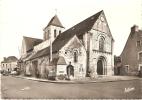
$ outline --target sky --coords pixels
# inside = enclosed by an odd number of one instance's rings
[[[105,15],[113,37],[115,41],[114,46],[114,54],[116,55],[120,55],[123,49],[130,32],[130,28],[135,24],[139,26],[139,29],[142,29],[142,0],[0,0],[0,60],[4,57],[13,56],[20,57],[20,52],[22,41],[23,36],[26,36],[38,38],[43,38],[43,29],[54,15],[57,14],[61,22],[65,28],[65,30],[80,22],[89,17],[102,10],[104,10]]]

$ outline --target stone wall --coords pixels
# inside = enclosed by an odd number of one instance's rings
[[[57,72],[56,70],[57,73],[56,74],[57,76],[62,74],[63,75],[67,75],[67,65],[57,65]]]
[[[42,57],[41,57],[34,59],[30,61],[26,61],[25,68],[25,74],[30,76],[42,78],[48,78],[49,72],[52,71],[56,72],[56,63],[53,62],[49,63],[49,56],[44,56]],[[58,54],[56,53],[51,56],[53,56],[53,60],[57,59],[58,58]],[[34,64],[34,62],[37,62],[37,65]]]
[[[50,41],[49,40],[45,40],[47,41],[44,41],[41,43],[35,46],[34,45],[34,50],[32,51],[36,52],[45,48],[49,46],[50,45]]]
[[[123,67],[128,66],[128,70],[126,74],[125,72],[125,75],[136,75],[138,74],[139,64],[142,64],[142,63],[139,59],[138,54],[139,56],[139,52],[142,52],[142,46],[137,47],[139,46],[137,46],[137,41],[142,41],[141,31],[131,29],[131,31],[127,41],[124,48],[122,54],[121,52],[122,63]],[[133,26],[132,28],[134,28]],[[124,67],[123,69],[125,69]]]
[[[52,34],[50,36],[51,38],[52,43],[55,39],[54,36],[54,32],[55,28],[56,30],[57,35],[56,33],[57,37],[59,35],[59,31],[63,32],[64,28],[59,27],[51,25],[49,26],[43,31],[45,31],[44,36],[45,34],[44,38],[45,37],[44,41],[45,40],[49,39],[48,35],[49,36],[48,34]],[[51,33],[48,33],[49,32]]]
[[[67,64],[68,66],[70,61],[71,63],[71,65],[74,66],[74,77],[76,78],[81,77],[85,77],[86,73],[86,53],[85,48],[80,42],[76,36],[72,38],[59,52],[59,56],[63,56],[64,57]],[[78,61],[76,62],[74,62],[74,52],[77,52],[78,57]]]
[[[98,74],[97,73],[97,64],[99,57],[104,57],[106,61],[106,65],[105,65],[106,67],[106,71],[107,69],[106,75],[113,75],[114,73],[114,63],[113,50],[113,46],[112,37],[109,36],[109,33],[103,33],[105,32],[109,32],[107,28],[106,31],[103,32],[95,30],[96,29],[91,29],[89,33],[90,33],[90,54],[89,59],[90,57],[89,61],[90,65],[90,70],[94,70],[94,73]],[[104,37],[104,49],[103,51],[99,51],[99,40],[101,36]]]
[[[111,54],[96,52],[94,51],[91,56],[90,63],[90,69],[92,69],[97,75],[97,64],[98,60],[100,57],[104,57],[106,61],[105,67],[106,69],[106,75],[113,75],[114,73],[114,67],[112,63],[112,59],[113,61],[112,56]]]

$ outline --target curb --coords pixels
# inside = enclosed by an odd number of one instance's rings
[[[43,79],[39,79],[27,77],[17,76],[11,76],[14,77],[24,79],[36,81],[41,82],[53,83],[62,84],[81,84],[94,83],[101,83],[112,82],[125,81],[138,80],[142,78],[137,78],[125,79],[121,79],[107,80],[99,80],[99,79],[95,81],[96,80],[92,81],[54,81]]]

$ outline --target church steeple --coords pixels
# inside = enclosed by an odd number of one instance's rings
[[[59,19],[57,15],[55,15],[50,21],[47,26],[50,26],[51,25],[60,27],[64,28]]]
[[[57,15],[55,15],[49,22],[47,26],[45,27],[43,31],[44,31],[44,40],[48,40],[51,39],[52,43],[54,41],[57,36],[61,33],[62,33],[62,32],[64,28],[59,19]]]

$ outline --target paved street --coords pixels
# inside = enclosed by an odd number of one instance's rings
[[[39,99],[52,98],[76,98],[80,99],[85,98],[125,98],[142,98],[142,79],[140,80],[123,81],[113,82],[96,83],[74,84],[67,84],[51,83],[41,82],[24,79],[12,77],[13,76],[2,76],[2,82],[1,86],[2,92],[2,97],[5,98],[21,98],[35,98]]]

